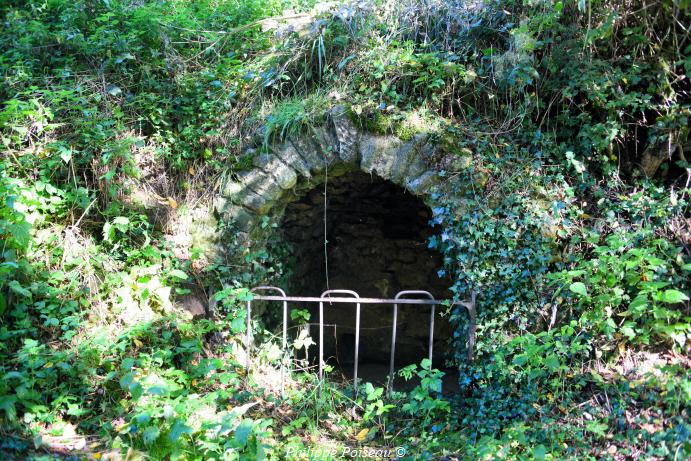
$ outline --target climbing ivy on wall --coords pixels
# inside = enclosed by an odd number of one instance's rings
[[[434,214],[433,224],[441,227],[441,233],[431,239],[430,245],[445,254],[446,270],[452,272],[455,283],[451,290],[458,296],[465,297],[474,290],[478,295],[480,316],[487,316],[490,323],[481,322],[483,329],[480,333],[479,353],[497,337],[496,333],[507,328],[523,331],[536,324],[535,307],[540,304],[546,293],[546,274],[553,265],[552,259],[557,250],[554,236],[550,236],[550,226],[556,226],[563,218],[563,210],[570,199],[551,204],[544,201],[536,206],[535,199],[540,187],[554,187],[559,176],[550,177],[548,172],[540,175],[540,185],[522,173],[515,174],[516,169],[534,171],[542,166],[539,155],[531,157],[527,150],[516,152],[506,149],[501,159],[486,167],[479,163],[469,164],[456,173],[443,172],[444,176],[450,174],[454,188],[446,195],[439,194],[435,198],[440,204],[433,208]],[[511,164],[512,172],[505,175],[507,164]]]

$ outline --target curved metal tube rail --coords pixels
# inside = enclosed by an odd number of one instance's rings
[[[397,326],[398,308],[398,302],[403,296],[412,295],[421,295],[426,297],[430,300],[434,301],[435,299],[433,295],[427,291],[421,290],[405,290],[398,293],[395,297],[395,302],[393,306],[393,318],[391,343],[389,376],[387,388],[387,392],[390,393],[393,389],[394,373],[395,351]],[[431,304],[429,335],[428,357],[431,363],[433,356],[434,319],[435,311],[435,304]]]
[[[387,392],[391,392],[393,388],[398,309],[399,305],[431,305],[429,333],[428,357],[431,361],[433,357],[434,323],[435,307],[444,302],[435,299],[431,293],[423,290],[405,290],[398,293],[394,299],[372,298],[361,298],[355,291],[338,289],[328,290],[322,293],[320,297],[303,297],[287,296],[283,290],[277,287],[267,286],[258,286],[249,291],[253,294],[258,291],[275,291],[281,295],[256,295],[247,301],[247,328],[245,341],[246,353],[246,368],[249,373],[250,366],[251,342],[251,304],[253,300],[270,301],[281,301],[283,305],[283,330],[282,345],[284,354],[287,348],[288,302],[308,302],[319,303],[319,360],[318,375],[321,382],[323,378],[324,359],[323,355],[324,335],[324,303],[344,303],[356,305],[355,334],[354,368],[353,372],[354,390],[357,395],[359,357],[360,317],[361,304],[386,304],[393,305],[393,316],[389,370],[389,376],[387,386]],[[468,343],[468,360],[472,361],[476,330],[476,311],[475,307],[476,293],[472,292],[470,301],[457,301],[452,304],[464,306],[469,313]],[[282,359],[281,368],[281,394],[284,395],[284,381],[285,367]],[[350,295],[332,298],[332,294]],[[404,298],[410,295],[418,295],[424,297]]]
[[[359,355],[359,343],[360,321],[360,297],[355,291],[339,289],[335,289],[331,290],[328,290],[322,293],[320,298],[322,299],[319,304],[319,375],[320,382],[323,378],[323,342],[323,305],[325,300],[330,300],[330,298],[325,298],[325,296],[333,294],[348,294],[352,296],[353,301],[356,305],[355,338],[354,365],[353,377],[355,394],[357,394],[358,369]]]

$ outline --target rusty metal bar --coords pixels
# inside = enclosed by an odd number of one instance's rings
[[[288,302],[285,298],[287,297],[285,291],[280,288],[271,286],[259,286],[251,289],[249,292],[253,294],[258,291],[275,291],[280,293],[283,303],[282,347],[282,350],[285,355],[287,347],[288,307]],[[248,373],[250,368],[251,332],[251,304],[253,300],[260,300],[261,296],[253,296],[253,298],[247,301],[246,338],[245,344],[246,362],[246,369]],[[280,385],[281,395],[285,396],[285,361],[282,356],[281,363],[281,380]]]
[[[354,391],[357,396],[357,381],[359,354],[359,340],[360,318],[360,297],[355,291],[334,289],[335,290],[328,290],[322,293],[319,302],[319,376],[320,382],[323,378],[323,342],[323,305],[325,300],[331,303],[333,298],[325,297],[331,294],[348,294],[352,295],[352,298],[336,298],[339,299],[345,299],[349,300],[351,304],[356,303],[356,327],[355,340],[354,363]]]
[[[393,318],[391,344],[389,380],[388,381],[387,392],[390,393],[393,389],[395,358],[395,350],[397,325],[398,307],[398,303],[402,300],[402,296],[413,295],[421,295],[426,296],[429,300],[433,301],[435,300],[433,295],[427,291],[421,290],[405,290],[398,293],[397,294],[394,299],[393,310]],[[434,321],[435,309],[435,304],[431,304],[430,327],[429,347],[428,354],[430,361],[432,360],[433,348]],[[414,298],[415,301],[421,301],[420,299]],[[419,302],[415,304],[420,304]]]
[[[412,299],[399,299],[399,300],[387,298],[357,298],[361,304],[393,304],[395,303],[402,304],[442,305],[446,301],[438,300]],[[281,296],[262,295],[253,297],[257,300],[274,301],[303,302],[312,302],[317,303],[321,302],[325,298],[317,297]],[[353,298],[342,297],[340,298],[327,298],[330,303],[352,303]],[[462,305],[469,308],[473,303],[466,301],[453,301],[451,305]]]

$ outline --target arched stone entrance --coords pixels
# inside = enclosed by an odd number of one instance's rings
[[[405,141],[392,136],[380,136],[359,132],[342,109],[338,107],[329,112],[325,126],[314,128],[311,133],[270,145],[259,154],[259,145],[247,147],[247,155],[254,155],[254,168],[226,181],[217,204],[219,214],[249,236],[255,236],[264,231],[258,226],[263,216],[270,216],[279,226],[279,231],[292,249],[294,273],[288,291],[292,295],[318,296],[326,287],[324,248],[324,224],[326,228],[330,288],[357,290],[361,296],[392,297],[399,291],[409,289],[426,289],[439,298],[451,297],[446,289],[451,283],[438,277],[437,272],[442,266],[442,257],[427,248],[427,239],[432,231],[428,225],[432,213],[426,204],[434,193],[444,189],[437,173],[430,165],[436,147],[424,133]],[[416,310],[400,309],[396,363],[402,366],[426,358],[429,333],[429,309],[417,306]],[[360,354],[363,362],[387,363],[390,349],[391,306],[363,307]],[[342,306],[327,315],[325,352],[343,366],[351,361],[354,309]],[[451,335],[451,326],[441,317],[435,325],[435,366],[443,366],[446,341]],[[324,215],[324,191],[327,195],[326,217]]]
[[[254,155],[253,161],[254,169],[240,173],[235,177],[229,177],[223,185],[215,204],[217,212],[228,221],[235,223],[240,230],[250,232],[255,229],[260,217],[269,214],[279,219],[287,204],[294,201],[329,178],[334,178],[349,172],[358,171],[376,175],[399,186],[424,201],[443,186],[435,170],[428,165],[435,152],[435,146],[426,133],[418,134],[406,142],[392,136],[384,136],[361,133],[350,120],[342,107],[336,107],[330,111],[325,126],[311,128],[311,132],[268,147],[268,153],[257,153],[261,140],[256,145],[247,147],[246,155]]]

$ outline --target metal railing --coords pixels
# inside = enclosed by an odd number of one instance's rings
[[[353,372],[354,390],[357,395],[358,379],[360,324],[360,313],[362,304],[380,304],[393,306],[393,316],[387,392],[391,392],[393,388],[398,311],[400,305],[431,305],[429,332],[428,358],[432,362],[433,354],[435,307],[446,302],[440,300],[436,300],[431,293],[421,290],[405,290],[398,293],[394,299],[378,298],[362,298],[353,290],[327,290],[317,297],[287,296],[283,290],[277,287],[267,286],[261,286],[251,289],[252,299],[247,301],[247,328],[245,342],[246,366],[248,372],[250,371],[251,343],[251,309],[253,301],[282,301],[283,309],[282,342],[283,356],[287,351],[287,330],[288,324],[287,307],[289,302],[319,303],[319,341],[318,374],[320,381],[323,380],[324,358],[324,303],[356,304],[354,366]],[[476,294],[472,293],[471,299],[467,301],[457,301],[450,304],[464,306],[469,314],[468,330],[467,355],[468,360],[472,360],[476,329],[476,311],[475,306]],[[281,394],[284,394],[286,360],[281,360]],[[275,291],[280,295],[258,295],[257,291]],[[350,295],[346,296],[335,297],[331,295]],[[412,295],[419,296],[415,298],[407,298]]]

